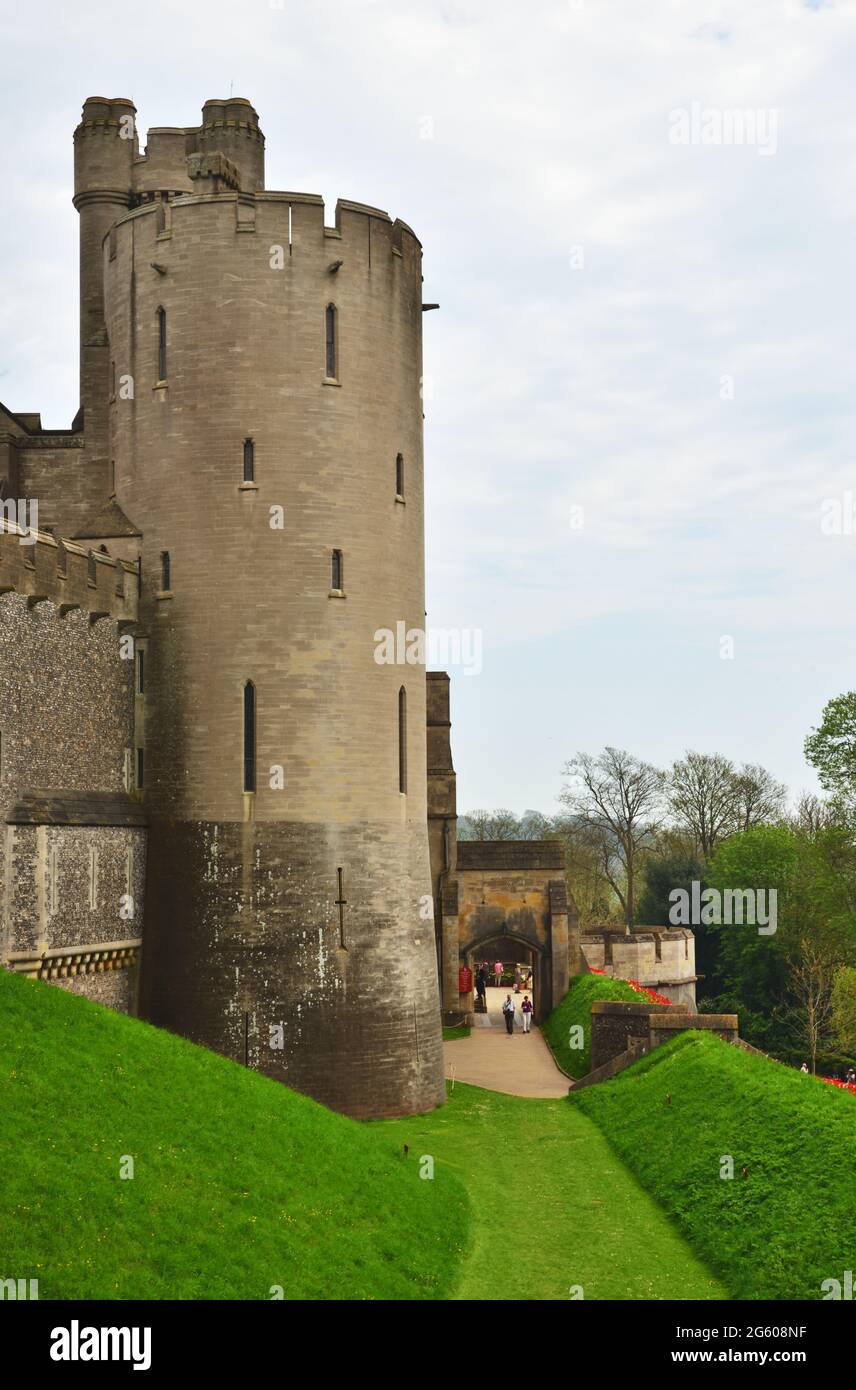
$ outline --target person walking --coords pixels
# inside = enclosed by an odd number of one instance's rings
[[[503,962],[498,960],[494,964],[495,984],[498,989],[501,985],[501,981],[503,970]]]
[[[478,970],[476,978],[476,990],[479,1003],[479,1012],[486,1012],[486,996],[487,976],[483,965]]]
[[[526,994],[521,1005],[522,1021],[522,1030],[524,1034],[530,1033],[531,1018],[533,1011],[533,1004],[528,995]]]
[[[512,996],[508,994],[502,1008],[505,1020],[507,1032],[510,1036],[513,1034],[515,1006]]]

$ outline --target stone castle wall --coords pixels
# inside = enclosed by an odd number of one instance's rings
[[[146,757],[144,800],[150,827],[149,915],[141,992],[146,1016],[356,1114],[408,1112],[441,1103],[444,1089],[433,931],[419,911],[431,895],[427,830],[424,667],[376,662],[377,631],[425,626],[421,372],[421,246],[411,231],[378,209],[340,201],[334,227],[325,227],[323,202],[314,195],[264,192],[251,121],[221,161],[211,152],[217,136],[188,163],[194,189],[168,202],[148,201],[121,216],[103,245],[104,308],[112,378],[133,383],[133,395],[116,392],[108,407],[117,504],[142,532],[139,636],[146,653],[146,691],[138,712]],[[249,682],[255,699],[255,790],[244,790],[243,698]],[[406,790],[399,786],[399,699],[406,696]],[[325,316],[335,305],[335,367],[328,373]],[[332,585],[332,551],[342,552],[343,583]],[[159,354],[159,312],[166,315],[166,370]],[[244,477],[244,444],[252,440],[253,477]],[[403,458],[404,492],[396,487],[396,456]],[[163,553],[169,554],[169,591],[163,590]],[[268,1041],[284,1020],[284,1046]]]
[[[71,430],[49,439],[36,416],[0,411],[0,484],[8,496],[38,496],[40,523],[96,542],[95,549],[42,536],[30,555],[0,547],[0,615],[18,657],[0,688],[0,724],[13,750],[6,785],[4,950],[15,967],[130,1008],[138,965],[144,1015],[355,1115],[408,1113],[441,1103],[444,1089],[427,826],[425,667],[378,663],[378,631],[424,628],[421,246],[411,230],[378,209],[341,200],[330,228],[319,196],[264,190],[264,138],[248,101],[207,101],[199,127],[155,129],[142,155],[130,100],[88,98],[75,134],[75,205],[80,216],[80,411]],[[125,862],[125,897],[146,905],[145,947],[112,920]],[[40,726],[30,705],[40,664],[46,681],[47,716]],[[137,664],[118,665],[119,638],[133,632]],[[327,361],[328,305],[335,311],[335,363]],[[244,728],[247,687],[256,707],[251,735]],[[333,583],[333,551],[343,558],[343,580]],[[85,877],[97,860],[99,897]]]
[[[119,639],[136,612],[136,575],[132,566],[101,556],[92,559],[81,546],[62,547],[50,536],[40,534],[30,546],[17,528],[0,528],[0,948],[0,961],[20,972],[63,983],[81,993],[135,1011],[136,977],[144,907],[145,855],[144,817],[127,792],[126,778],[133,747],[133,660],[123,659]]]
[[[654,989],[676,1004],[684,1005],[692,1011],[696,1008],[695,942],[693,932],[685,928],[669,929],[636,926],[628,937],[623,927],[588,928],[580,940],[587,967],[617,978],[631,979]]]

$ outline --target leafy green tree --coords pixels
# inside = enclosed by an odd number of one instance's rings
[[[856,691],[850,691],[829,701],[824,708],[819,728],[813,729],[804,742],[805,759],[816,769],[821,784],[826,791],[852,800],[856,794]]]
[[[720,993],[709,1001],[712,1006],[740,1014],[742,1037],[766,1051],[787,1053],[792,1045],[792,1032],[782,1019],[780,1010],[789,992],[789,961],[783,925],[797,864],[797,835],[785,826],[761,826],[723,840],[708,867],[707,883],[723,893],[728,889],[776,890],[778,896],[776,933],[760,936],[757,926],[735,924],[709,928],[718,937],[717,970]]]
[[[757,1046],[787,1056],[792,1055],[795,1039],[804,1055],[814,1056],[827,1043],[830,984],[836,969],[843,964],[856,964],[856,844],[846,824],[827,825],[811,834],[783,825],[758,827],[722,842],[708,870],[708,884],[719,889],[776,889],[778,896],[776,933],[761,936],[755,926],[724,925],[716,929],[721,943],[718,957],[721,992],[716,1001],[719,1008],[737,1007],[743,1035]]]
[[[832,1024],[838,1046],[846,1053],[856,1054],[856,967],[844,966],[837,971],[832,988]]]
[[[676,890],[683,890],[691,896],[693,883],[698,882],[701,889],[707,886],[704,867],[699,859],[685,849],[669,849],[653,854],[645,863],[645,887],[638,904],[637,918],[640,925],[658,926],[667,928],[673,925],[669,916],[674,900],[669,897]],[[722,986],[718,963],[720,944],[719,930],[702,924],[694,924],[692,928],[695,939],[695,964],[700,980],[696,997],[717,993]]]
[[[672,925],[669,914],[673,902],[669,895],[677,888],[691,893],[693,882],[701,882],[703,873],[702,864],[697,857],[683,853],[655,853],[647,860],[645,868],[645,887],[638,901],[637,919],[640,925],[667,927]]]

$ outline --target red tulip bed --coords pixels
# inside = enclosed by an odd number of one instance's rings
[[[827,1077],[819,1077],[828,1084],[832,1085],[851,1094],[856,1095],[856,1084],[843,1081]]]
[[[635,992],[644,996],[649,1002],[659,1004],[671,1004],[670,1000],[653,989],[642,985],[638,982],[632,979],[628,979],[624,982],[629,985]],[[591,967],[590,973],[605,975],[605,970]]]

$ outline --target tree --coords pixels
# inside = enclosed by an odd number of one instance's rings
[[[802,937],[799,944],[799,952],[790,964],[790,989],[797,1002],[797,1007],[787,1011],[787,1018],[794,1036],[805,1048],[810,1058],[812,1075],[816,1073],[817,1053],[832,1041],[832,992],[836,969],[836,956],[823,944]]]
[[[838,1046],[845,1052],[856,1053],[856,968],[849,966],[843,966],[835,974],[832,989],[832,1025]]]
[[[540,840],[553,839],[557,838],[554,820],[532,809],[525,811],[518,824],[518,838],[526,840]]]
[[[668,798],[670,807],[678,822],[689,830],[702,857],[706,862],[710,859],[720,839],[735,829],[738,821],[739,794],[736,774],[732,762],[721,755],[709,755],[688,751],[684,759],[674,762],[668,781]]]
[[[791,819],[791,823],[796,830],[810,836],[835,823],[835,813],[831,804],[822,800],[813,793],[804,792],[799,795],[795,812]]]
[[[786,826],[760,826],[721,841],[705,872],[707,885],[720,891],[753,889],[766,891],[769,906],[769,892],[777,891],[777,929],[774,935],[759,935],[756,925],[724,924],[705,927],[706,935],[718,943],[715,974],[720,993],[706,1002],[722,1012],[736,1011],[740,1017],[740,1035],[765,1051],[787,1054],[791,1041],[781,1016],[781,1005],[788,992],[788,953],[786,945],[792,885],[797,874],[798,836]]]
[[[701,882],[703,869],[699,860],[690,854],[658,853],[648,858],[645,868],[645,888],[638,901],[637,917],[640,924],[667,928],[671,925],[669,915],[671,903],[670,894],[676,889],[683,889],[691,894],[693,881]]]
[[[579,752],[562,770],[571,782],[563,788],[560,799],[577,819],[584,838],[597,853],[603,875],[620,901],[627,931],[634,922],[636,877],[645,851],[653,842],[662,805],[663,773],[624,750],[607,747],[597,756]]]
[[[746,831],[756,825],[780,819],[784,814],[788,790],[785,785],[775,780],[767,770],[758,765],[744,764],[739,773],[735,777],[735,811],[736,825],[739,830]]]
[[[622,909],[602,869],[600,852],[591,840],[587,827],[575,816],[557,816],[552,823],[554,836],[564,843],[566,851],[566,878],[569,892],[577,908],[580,924],[583,929],[594,923],[600,924],[622,918]]]
[[[826,791],[852,799],[856,791],[856,692],[852,691],[831,699],[824,708],[820,725],[805,739],[804,750],[806,759],[816,770],[822,786]]]
[[[460,840],[513,840],[521,837],[519,833],[519,821],[512,811],[503,808],[493,811],[478,809],[458,818],[457,835]]]
[[[856,965],[856,843],[848,827],[833,823],[810,834],[782,823],[755,827],[721,842],[707,871],[707,883],[716,888],[777,890],[776,933],[762,937],[752,925],[724,925],[717,929],[720,941],[717,963],[721,992],[716,1004],[725,1011],[733,1008],[740,1014],[742,1035],[762,1049],[787,1056],[792,1055],[795,1038],[802,1052],[811,1054],[828,1039],[829,1017],[824,1003],[826,986],[840,965]]]

